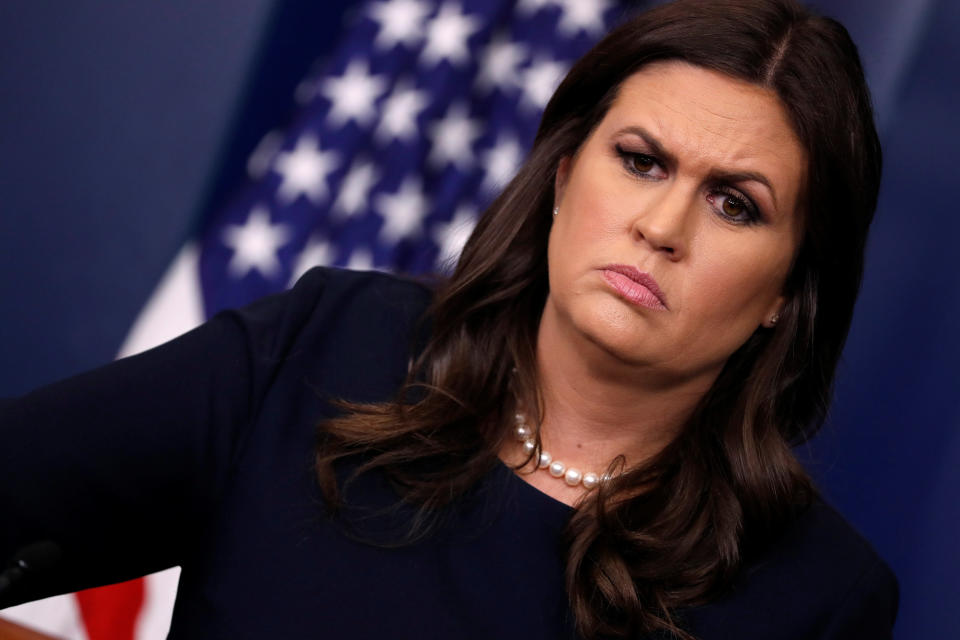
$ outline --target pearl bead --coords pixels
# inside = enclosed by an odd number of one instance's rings
[[[564,475],[564,479],[567,485],[572,486],[570,487],[576,486],[580,483],[583,476],[582,472],[577,469],[573,468],[569,468]]]
[[[546,469],[555,478],[562,478],[568,486],[575,487],[582,484],[585,489],[590,490],[607,481],[611,478],[606,474],[600,475],[590,472],[585,473],[575,468],[567,468],[565,464],[558,460],[554,460],[549,452],[541,450],[537,458],[537,468]],[[535,453],[537,446],[534,436],[534,430],[527,425],[525,415],[518,411],[515,415],[515,429],[514,434],[517,440],[521,442],[524,454],[530,456]]]
[[[597,474],[590,472],[584,474],[581,481],[583,485],[586,489],[591,489],[597,486],[600,480]]]

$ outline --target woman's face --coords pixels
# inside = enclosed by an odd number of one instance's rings
[[[556,179],[555,216],[548,248],[550,292],[545,310],[560,327],[588,340],[625,363],[648,366],[679,377],[715,376],[728,357],[762,325],[767,326],[782,307],[784,283],[798,247],[801,226],[797,210],[807,157],[776,95],[768,90],[688,63],[669,61],[650,65],[626,79],[609,111],[575,155],[560,161]]]

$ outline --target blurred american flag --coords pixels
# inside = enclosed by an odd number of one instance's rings
[[[286,131],[269,133],[248,163],[250,183],[211,220],[199,239],[199,262],[204,308],[207,315],[285,288],[308,268],[317,264],[418,273],[432,271],[455,259],[478,214],[514,174],[532,142],[543,107],[572,62],[605,32],[618,10],[612,0],[382,0],[365,4],[345,28],[342,41],[319,74],[302,82],[294,96],[302,108]]]

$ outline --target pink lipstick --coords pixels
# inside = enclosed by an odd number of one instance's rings
[[[605,266],[601,268],[605,280],[624,298],[628,301],[639,306],[657,310],[667,310],[665,298],[656,281],[652,276],[629,265],[614,264]]]

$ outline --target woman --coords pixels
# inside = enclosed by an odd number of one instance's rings
[[[181,564],[184,568],[170,637],[564,637],[831,638],[889,638],[896,606],[896,580],[868,545],[820,499],[789,448],[814,433],[826,411],[833,373],[849,326],[880,177],[880,151],[857,53],[844,28],[785,0],[683,1],[644,13],[607,36],[573,68],[547,106],[530,159],[474,230],[452,277],[433,299],[423,287],[384,276],[314,269],[288,293],[221,316],[163,348],[9,402],[2,415],[5,464],[13,472],[0,500],[13,525],[0,534],[2,556],[35,540],[52,539],[64,552],[59,564],[0,601],[1,605]],[[28,447],[41,453],[23,462],[8,452]]]

